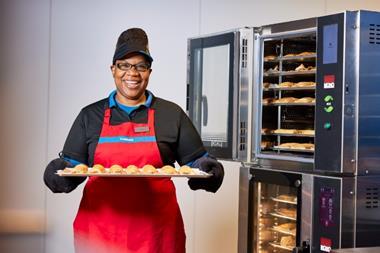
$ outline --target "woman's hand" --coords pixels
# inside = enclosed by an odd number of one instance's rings
[[[86,177],[62,177],[56,174],[57,170],[62,170],[68,167],[73,167],[69,162],[61,158],[57,158],[57,159],[52,160],[47,166],[44,173],[44,181],[47,187],[54,193],[68,193],[72,191],[80,184],[84,181],[85,181]]]
[[[224,169],[221,163],[215,159],[209,156],[205,156],[198,159],[192,164],[192,167],[197,168],[197,167],[202,171],[212,174],[212,176],[207,178],[190,178],[188,182],[189,185],[192,190],[204,189],[204,190],[215,193],[220,187],[223,181],[224,175]]]

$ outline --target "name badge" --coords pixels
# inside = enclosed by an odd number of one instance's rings
[[[134,130],[135,133],[149,132],[149,126],[138,126],[140,127],[135,127]]]

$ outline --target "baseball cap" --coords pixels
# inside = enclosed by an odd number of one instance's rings
[[[131,28],[121,33],[118,39],[116,46],[115,52],[113,58],[113,65],[118,60],[123,59],[127,55],[131,53],[138,53],[144,55],[147,60],[151,63],[153,59],[150,54],[148,44],[148,38],[144,30],[140,28]]]

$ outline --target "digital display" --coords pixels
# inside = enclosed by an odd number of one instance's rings
[[[337,63],[338,45],[338,24],[333,24],[329,25],[325,25],[323,28],[323,64],[328,64]]]
[[[335,197],[335,190],[334,188],[326,187],[322,187],[320,190],[319,209],[320,221],[321,225],[325,227],[329,227],[333,226],[335,222],[333,217],[334,209],[333,205]]]

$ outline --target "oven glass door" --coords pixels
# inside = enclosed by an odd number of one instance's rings
[[[233,103],[234,43],[235,33],[227,33],[225,34],[202,38],[192,39],[189,41],[190,45],[190,53],[188,87],[188,103],[189,115],[194,124],[201,136],[203,142],[209,153],[219,158],[232,158],[232,123]]]
[[[250,216],[249,220],[251,229],[249,229],[248,252],[257,253],[282,252],[292,252],[293,248],[299,245],[300,231],[300,216],[301,206],[300,202],[301,196],[301,175],[297,174],[275,172],[256,169],[251,169],[252,179],[250,183],[250,191],[251,200],[249,212]]]

